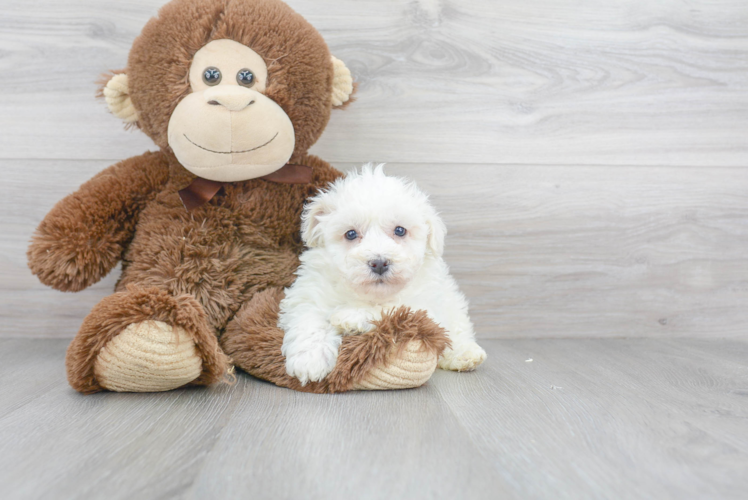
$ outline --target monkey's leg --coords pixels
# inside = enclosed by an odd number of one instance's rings
[[[444,330],[438,326],[422,311],[415,312],[402,308],[385,315],[381,321],[377,321],[371,331],[359,335],[343,337],[336,366],[323,381],[302,386],[299,381],[286,373],[285,360],[281,352],[283,333],[277,326],[279,303],[283,296],[282,289],[270,289],[257,294],[239,310],[221,338],[221,346],[237,366],[252,375],[280,386],[306,392],[325,393],[353,390],[379,390],[412,388],[421,386],[430,378],[436,367],[438,358],[448,343]]]
[[[189,384],[198,385],[209,385],[219,380],[225,372],[228,364],[225,356],[218,345],[215,334],[209,328],[201,305],[190,295],[173,296],[161,289],[130,286],[124,291],[116,293],[104,299],[90,312],[67,351],[66,364],[69,383],[77,391],[88,394],[104,390],[123,392],[154,392],[170,390]]]

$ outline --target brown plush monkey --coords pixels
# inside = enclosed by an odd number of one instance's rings
[[[190,384],[209,385],[221,379],[232,362],[251,374],[285,387],[312,392],[416,387],[428,380],[447,341],[442,330],[423,313],[400,310],[385,317],[370,334],[344,338],[335,370],[324,381],[303,386],[286,374],[281,349],[283,332],[276,327],[278,307],[284,288],[292,283],[302,247],[299,235],[300,215],[305,199],[341,174],[307,151],[323,132],[332,108],[348,105],[353,91],[350,74],[342,62],[332,57],[318,31],[279,0],[173,0],[147,24],[130,51],[127,69],[108,78],[102,92],[113,114],[146,133],[160,150],[125,160],[104,170],[56,205],[39,225],[28,252],[29,266],[44,284],[63,291],[79,291],[102,279],[121,259],[123,272],[114,292],[91,311],[69,348],[66,363],[70,385],[84,394],[105,390],[141,392],[169,390]]]

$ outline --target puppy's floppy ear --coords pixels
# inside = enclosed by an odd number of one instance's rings
[[[115,71],[110,74],[104,75],[99,82],[101,87],[98,95],[106,100],[109,109],[112,114],[121,119],[129,126],[136,124],[139,118],[138,113],[134,106],[130,97],[129,86],[127,74],[121,71]]]
[[[445,224],[435,211],[432,211],[427,220],[427,223],[429,231],[427,241],[428,248],[438,257],[442,257],[444,249],[445,239],[447,231]]]
[[[306,205],[302,214],[301,235],[303,241],[307,247],[311,248],[320,246],[323,242],[323,236],[320,226],[320,219],[331,212],[331,206],[324,192],[310,199],[308,204]]]

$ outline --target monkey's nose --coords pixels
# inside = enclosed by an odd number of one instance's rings
[[[240,111],[254,103],[254,94],[249,90],[242,87],[231,85],[220,85],[205,90],[204,94],[207,104],[212,105],[219,105],[223,106],[231,111]]]
[[[382,275],[388,271],[389,267],[389,261],[382,259],[376,259],[368,262],[370,268],[375,274]]]

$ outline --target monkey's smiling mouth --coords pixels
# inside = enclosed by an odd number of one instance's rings
[[[194,142],[185,134],[182,135],[192,144],[199,148],[213,153],[222,154],[237,154],[249,152],[259,149],[271,143],[277,136],[278,132],[270,139],[270,140],[263,144],[254,148],[249,149],[240,151],[228,151],[230,152],[217,151],[206,148]]]

